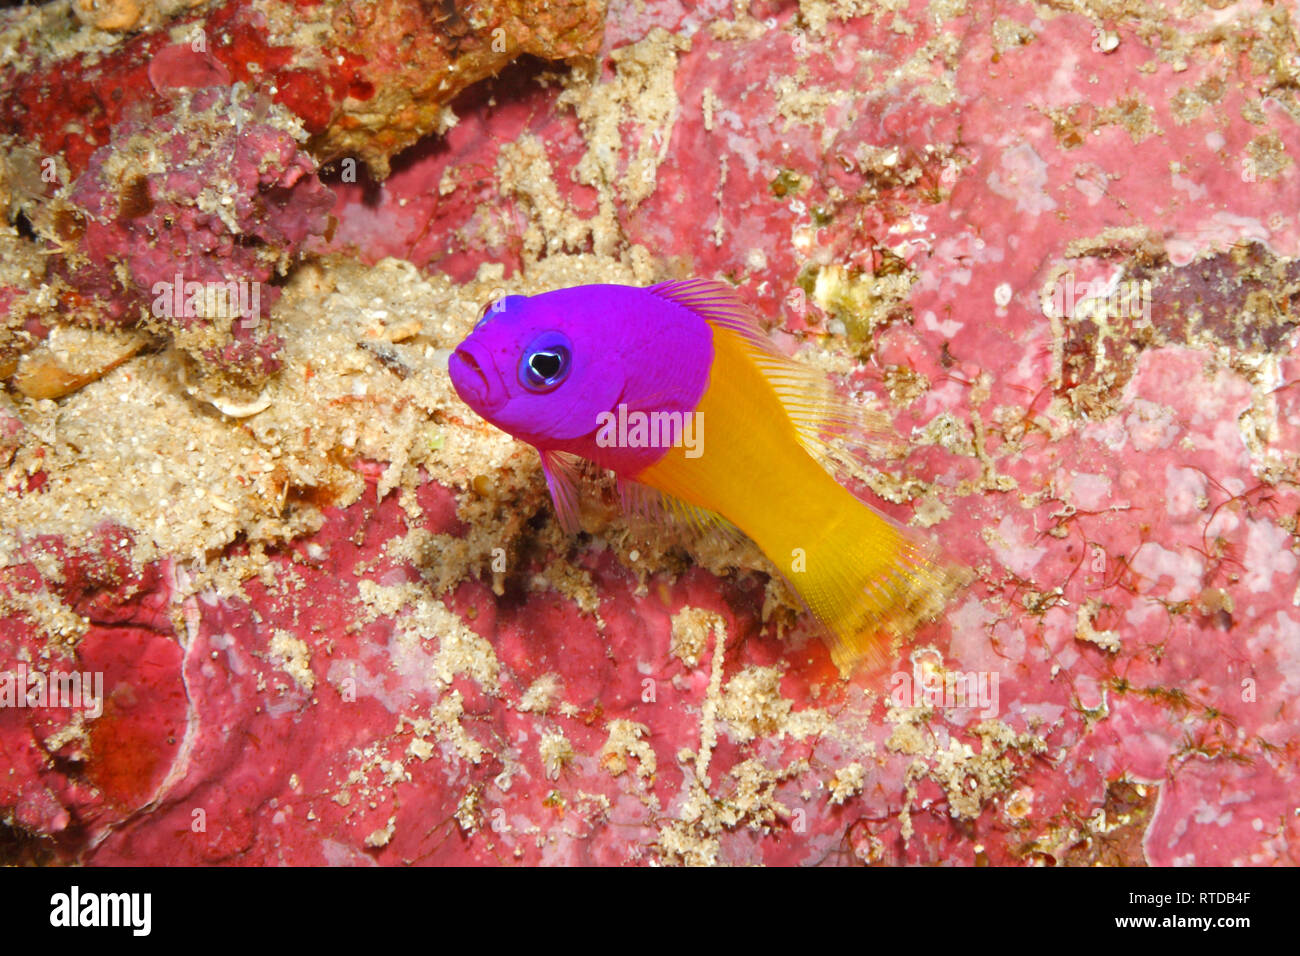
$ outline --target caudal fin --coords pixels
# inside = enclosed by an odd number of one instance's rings
[[[855,509],[813,537],[803,570],[793,567],[790,581],[825,628],[832,659],[843,675],[863,665],[873,672],[887,665],[897,645],[912,635],[916,628],[940,615],[955,590],[965,583],[966,575],[913,534],[880,516],[859,500]]]

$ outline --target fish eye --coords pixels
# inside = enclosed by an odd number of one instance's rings
[[[519,381],[528,390],[537,393],[549,392],[559,386],[568,376],[572,362],[570,346],[567,338],[559,332],[550,332],[538,337],[522,354],[519,369]]]

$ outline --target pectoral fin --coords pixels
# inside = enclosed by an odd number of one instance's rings
[[[581,530],[578,505],[578,483],[581,458],[568,453],[556,451],[540,451],[542,467],[561,528],[567,533],[572,534]]]

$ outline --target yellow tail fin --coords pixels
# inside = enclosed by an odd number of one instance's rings
[[[832,660],[844,675],[861,664],[873,671],[885,666],[897,644],[907,638],[919,625],[936,617],[944,608],[953,591],[963,583],[961,575],[910,534],[846,494],[841,513],[820,527],[806,527],[807,548],[802,563],[792,560],[786,577],[826,629]],[[789,550],[799,555],[793,542]]]

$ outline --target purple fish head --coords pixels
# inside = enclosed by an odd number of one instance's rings
[[[587,285],[530,296],[507,296],[494,303],[449,359],[451,382],[462,399],[488,422],[544,451],[570,451],[624,474],[634,473],[662,454],[663,449],[622,449],[605,447],[594,440],[604,416],[618,413],[620,405],[631,411],[693,411],[706,388],[712,357],[712,337],[708,324],[699,315],[647,289],[613,285]]]

